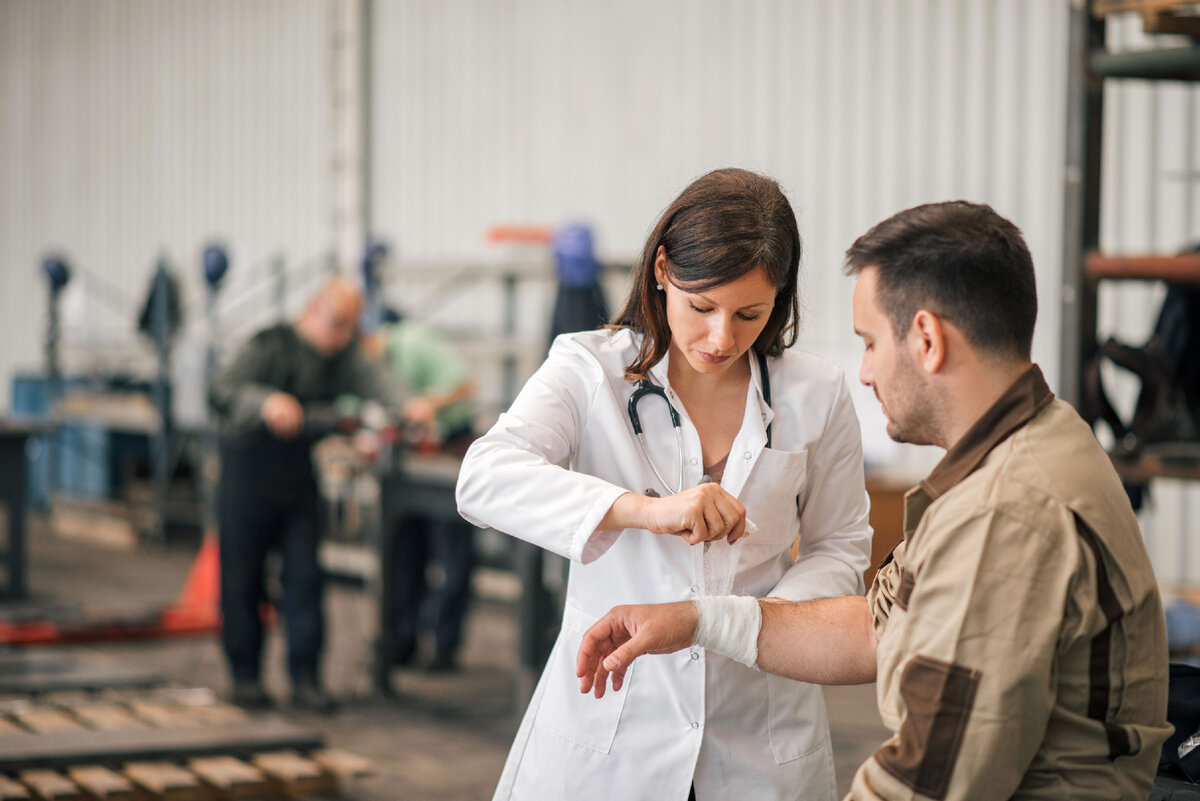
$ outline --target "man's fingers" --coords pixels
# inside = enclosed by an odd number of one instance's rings
[[[612,688],[614,692],[620,690],[623,686],[626,670],[623,668],[611,672]]]
[[[609,672],[603,666],[602,661],[597,667],[595,673],[592,691],[595,698],[600,700],[604,696],[607,688],[608,676]]]
[[[615,676],[619,673],[623,682],[624,672],[636,658],[651,651],[644,643],[645,638],[636,635],[623,645],[617,648],[603,660],[603,667]]]

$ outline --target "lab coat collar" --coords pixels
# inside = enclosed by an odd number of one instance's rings
[[[766,403],[762,389],[762,378],[759,368],[758,357],[752,352],[748,352],[747,356],[749,360],[751,372],[751,385],[753,389],[754,399],[758,406],[763,435],[762,442],[766,441],[765,431],[767,426],[773,421],[774,409]],[[661,360],[648,371],[650,379],[665,389],[671,389],[668,376],[670,353],[669,348]],[[770,361],[768,356],[768,366]]]
[[[765,436],[766,428],[774,419],[774,409],[772,404],[768,404],[764,396],[762,376],[759,367],[759,359],[755,353],[751,352],[747,354],[750,362],[752,384],[756,389],[756,398],[760,409],[765,443]],[[770,367],[770,357],[766,357],[765,361],[769,371]],[[778,400],[774,397],[773,402]]]

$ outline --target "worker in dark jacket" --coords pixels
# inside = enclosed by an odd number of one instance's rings
[[[316,422],[341,394],[377,400],[396,410],[402,405],[402,390],[386,369],[368,358],[355,339],[363,302],[358,290],[347,279],[333,278],[315,295],[297,322],[271,327],[253,336],[209,389],[209,402],[221,425],[221,479],[218,500],[223,644],[232,674],[234,702],[247,707],[265,707],[272,703],[261,684],[263,574],[267,552],[278,549],[282,558],[282,607],[294,706],[315,711],[329,711],[334,704],[320,682],[319,663],[323,641],[322,580],[317,558],[319,529],[318,490],[310,448],[326,431]]]

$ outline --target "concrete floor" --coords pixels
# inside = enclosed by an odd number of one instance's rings
[[[397,798],[464,801],[490,798],[523,709],[515,655],[516,627],[511,603],[486,598],[475,601],[468,623],[459,672],[434,676],[417,669],[397,669],[393,675],[394,697],[384,698],[372,693],[369,672],[375,613],[364,594],[344,587],[331,587],[327,595],[329,631],[325,670],[327,685],[344,701],[338,712],[328,717],[291,713],[283,706],[284,713],[323,732],[328,742],[374,760],[379,775],[345,785],[345,798],[360,801],[392,801]],[[31,520],[31,586],[36,599],[82,603],[95,608],[125,608],[171,602],[180,589],[195,552],[194,544],[117,550],[57,538],[43,520]],[[220,646],[214,636],[83,646],[91,658],[154,668],[175,684],[229,689]],[[840,791],[844,793],[858,764],[875,750],[886,735],[875,709],[873,685],[826,689]],[[288,688],[282,668],[283,646],[278,630],[269,634],[267,690],[286,700]]]

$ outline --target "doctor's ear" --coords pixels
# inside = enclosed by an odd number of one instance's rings
[[[932,312],[921,308],[914,316],[909,332],[908,339],[917,365],[928,373],[937,373],[942,367],[946,357],[947,339],[944,321]]]
[[[658,248],[654,264],[654,272],[656,281],[658,285],[658,289],[662,289],[667,282],[667,275],[666,268],[667,260],[664,246],[660,245]]]

